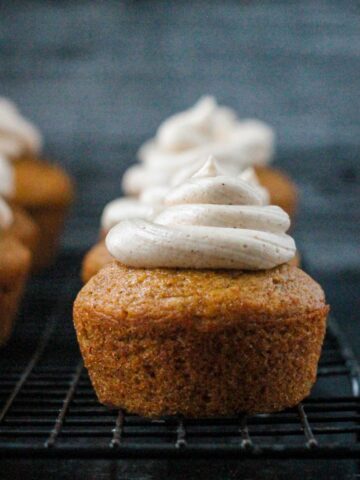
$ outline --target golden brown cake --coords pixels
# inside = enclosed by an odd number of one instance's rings
[[[11,333],[21,297],[29,270],[31,262],[31,255],[28,249],[14,237],[6,232],[0,233],[0,347],[8,340]]]
[[[54,259],[57,249],[60,236],[64,223],[66,215],[73,199],[73,188],[72,183],[68,175],[59,167],[37,159],[28,156],[14,162],[15,172],[15,191],[14,202],[28,212],[40,228],[40,232],[39,247],[35,253],[34,258],[34,268],[39,269],[49,266]]]
[[[81,351],[100,402],[112,407],[122,408],[144,415],[183,414],[187,416],[227,415],[242,412],[273,412],[295,405],[308,395],[316,377],[317,365],[324,336],[328,309],[320,286],[301,270],[284,264],[271,270],[256,272],[171,269],[140,269],[125,267],[115,260],[92,278],[79,294],[74,306],[74,320]]]

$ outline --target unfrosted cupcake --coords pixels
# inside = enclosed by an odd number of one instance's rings
[[[31,254],[29,250],[12,235],[12,226],[14,219],[10,207],[0,197],[0,347],[8,340],[11,333],[21,297],[29,270],[31,262]]]
[[[34,267],[41,268],[48,266],[54,259],[66,214],[73,198],[73,188],[69,176],[59,167],[43,159],[41,155],[42,139],[40,132],[26,119],[20,113],[13,103],[3,97],[0,101],[0,153],[10,159],[15,169],[15,186],[14,203],[28,212],[40,228],[40,236],[39,247],[34,256]]]
[[[212,159],[188,181],[171,190],[164,199],[167,207],[152,220],[125,220],[110,230],[106,238],[107,248],[116,259],[91,279],[78,295],[74,307],[74,322],[82,354],[100,403],[147,416],[180,414],[192,417],[276,411],[295,405],[308,395],[316,377],[317,365],[324,336],[328,309],[321,287],[302,271],[288,264],[295,254],[295,242],[286,232],[290,224],[289,217],[280,207],[265,205],[262,189],[240,178],[226,175]]]
[[[250,166],[255,167],[259,174],[262,185],[269,191],[271,203],[278,205],[287,211],[292,217],[295,213],[297,201],[297,191],[292,181],[283,173],[267,165],[273,157],[274,149],[274,134],[272,129],[265,123],[255,120],[240,120],[232,109],[218,105],[213,97],[203,97],[190,109],[170,117],[161,124],[155,137],[144,144],[139,151],[139,159],[141,163],[132,167],[125,173],[123,181],[123,190],[128,195],[138,195],[145,189],[151,186],[169,186],[169,182],[176,172],[185,167],[190,167],[200,158],[206,157],[210,154],[215,155],[222,166],[237,174],[244,169]]]

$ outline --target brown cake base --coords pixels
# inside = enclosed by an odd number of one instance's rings
[[[29,250],[25,247],[16,239],[10,236],[0,237],[0,346],[6,343],[11,333],[29,270],[31,262],[31,255]]]
[[[127,268],[115,261],[104,268],[86,284],[78,296],[74,306],[74,321],[82,354],[100,403],[148,416],[179,414],[193,417],[276,411],[295,405],[308,395],[316,378],[317,366],[324,336],[328,309],[321,288],[307,275],[299,269],[286,265],[267,271],[248,273],[236,271],[207,271],[158,269],[148,270]]]

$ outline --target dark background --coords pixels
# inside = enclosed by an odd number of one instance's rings
[[[360,162],[360,3],[353,1],[254,2],[222,1],[171,2],[65,1],[0,1],[0,94],[14,99],[26,115],[39,125],[45,136],[47,155],[63,163],[76,179],[78,196],[64,239],[64,247],[79,250],[90,246],[96,239],[100,212],[105,203],[120,194],[120,177],[125,168],[135,161],[136,150],[142,141],[153,134],[159,122],[173,112],[191,106],[203,93],[216,95],[219,101],[235,107],[242,117],[254,116],[269,122],[278,132],[278,147],[275,163],[293,175],[301,191],[301,208],[296,223],[295,237],[313,274],[324,286],[333,309],[360,356],[360,327],[358,323],[360,272]]]

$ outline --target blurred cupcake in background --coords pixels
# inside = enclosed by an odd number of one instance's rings
[[[0,195],[10,203],[12,212],[12,219],[11,224],[9,227],[9,232],[26,247],[30,250],[33,256],[35,256],[39,245],[39,228],[32,218],[27,214],[25,210],[20,207],[15,205],[11,205],[12,199],[15,193],[15,174],[13,165],[4,156],[0,155]]]
[[[52,164],[42,158],[42,137],[38,129],[31,123],[23,117],[15,105],[7,99],[0,97],[0,154],[10,160],[14,168],[14,190],[13,203],[24,209],[33,217],[40,229],[39,247],[36,251],[34,257],[34,267],[38,269],[49,266],[54,259],[56,252],[65,217],[73,198],[73,187],[69,176],[58,166]]]
[[[195,172],[199,167],[198,159],[211,155],[215,155],[221,165],[230,173],[238,174],[247,167],[254,167],[261,183],[269,191],[271,203],[282,207],[289,215],[293,216],[296,210],[297,198],[296,188],[290,179],[284,174],[268,165],[272,159],[274,152],[275,136],[273,131],[266,123],[256,120],[240,120],[235,111],[227,107],[219,106],[213,97],[206,96],[202,98],[191,108],[170,117],[161,124],[157,131],[155,138],[148,141],[141,147],[138,153],[140,163],[128,169],[123,178],[123,189],[126,195],[138,196],[149,187],[169,185],[170,179],[181,169],[187,167]]]
[[[15,217],[9,205],[0,197],[0,347],[4,344],[10,336],[29,270],[31,263],[31,253],[29,249],[14,236],[14,229]]]

